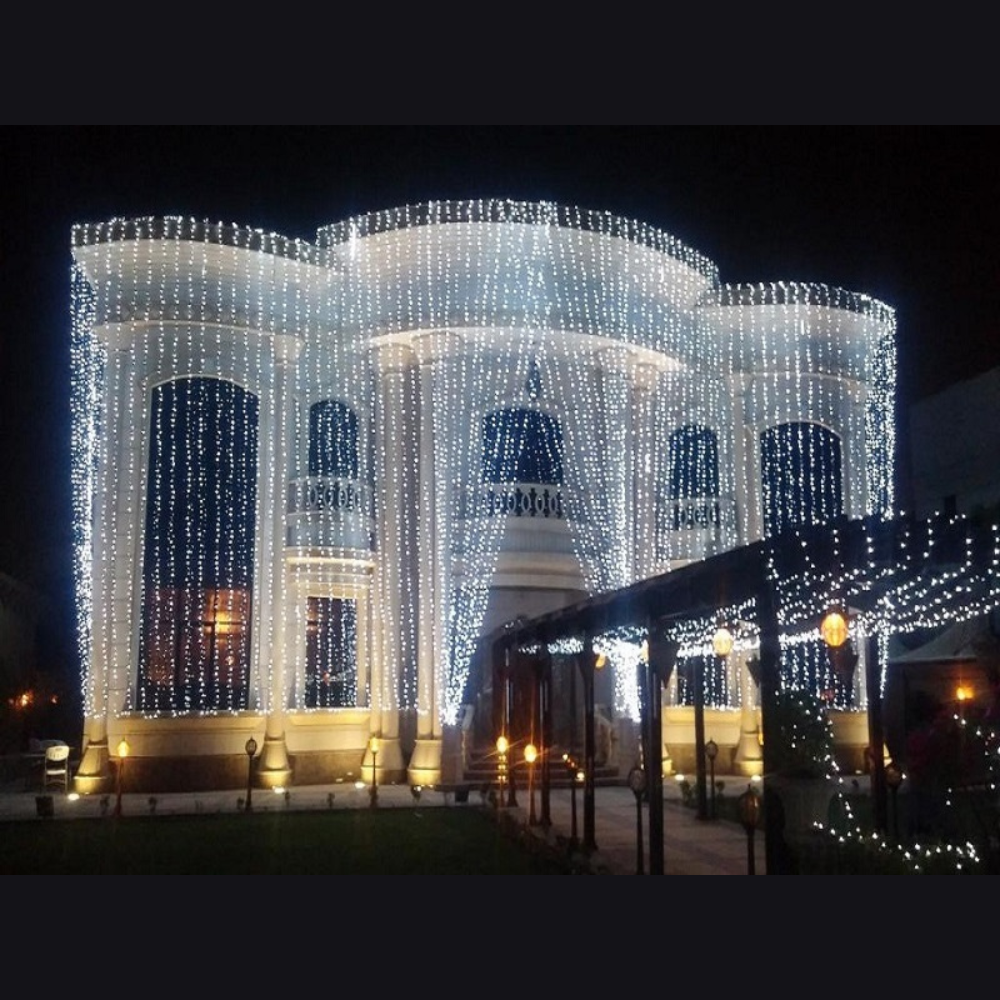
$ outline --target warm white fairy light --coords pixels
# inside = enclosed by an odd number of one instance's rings
[[[638,722],[640,715],[639,671],[645,668],[643,649],[644,632],[637,628],[622,628],[594,637],[593,650],[605,656],[607,663],[613,668],[614,696],[614,707],[616,714]]]
[[[490,614],[499,567],[525,560],[533,537],[545,537],[539,555],[563,559],[563,578],[536,588],[598,594],[767,536],[769,526],[890,512],[892,499],[895,314],[876,300],[816,284],[719,285],[716,265],[678,240],[637,221],[555,204],[486,200],[399,207],[321,228],[315,245],[239,226],[172,218],[76,227],[72,244],[82,279],[74,281],[74,458],[81,628],[88,709],[216,713],[251,708],[318,712],[357,704],[378,713],[416,711],[419,737],[436,737],[459,716],[476,642]],[[170,680],[163,704],[145,703],[150,600],[178,575],[205,589],[205,580],[235,578],[222,546],[163,551],[160,563],[131,568],[151,547],[146,518],[177,519],[177,540],[254,524],[253,548],[239,586],[217,586],[198,614],[209,631],[223,622],[240,634],[240,695],[217,688],[210,655],[184,684],[183,637],[195,611],[178,609],[163,630]],[[238,441],[253,442],[257,480],[226,521],[228,479],[206,477],[195,441],[214,434],[218,461],[233,470]],[[609,638],[617,711],[636,718],[639,633]],[[707,619],[681,627],[679,661],[705,655],[714,623]],[[725,671],[707,690],[708,703],[736,707],[740,694]],[[214,399],[221,410],[180,440],[180,426]],[[794,649],[798,590],[788,586],[786,649]],[[824,578],[817,558],[814,583],[831,595],[845,580]],[[736,653],[746,653],[757,638],[751,627],[736,636]],[[514,587],[533,588],[532,570],[522,570]],[[315,693],[336,672],[337,693]],[[343,461],[310,460],[333,448]],[[736,606],[731,621],[754,618]]]

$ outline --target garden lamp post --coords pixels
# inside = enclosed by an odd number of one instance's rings
[[[537,821],[535,807],[534,776],[534,767],[538,757],[538,749],[533,743],[529,742],[524,748],[524,758],[528,768],[529,796],[529,825],[536,825]]]
[[[117,750],[118,760],[116,774],[116,802],[113,815],[118,818],[122,813],[122,802],[123,778],[125,763],[130,751],[130,747],[128,741],[122,737],[117,746]]]
[[[636,831],[637,851],[636,874],[644,874],[644,853],[642,823],[642,800],[646,787],[647,780],[645,771],[642,767],[634,766],[628,774],[628,784],[635,797],[636,803]]]
[[[709,764],[710,782],[709,786],[710,790],[710,805],[709,818],[713,820],[716,819],[716,807],[715,768],[715,762],[718,752],[718,746],[713,739],[709,739],[705,745],[705,753]]]
[[[748,784],[747,790],[740,795],[737,801],[740,821],[743,826],[747,836],[747,875],[755,875],[755,863],[754,836],[760,813],[760,801],[752,786]]]
[[[244,808],[246,812],[252,811],[252,779],[253,759],[257,749],[257,743],[254,737],[250,736],[247,740],[244,747],[248,762],[247,785],[247,792],[245,806]]]

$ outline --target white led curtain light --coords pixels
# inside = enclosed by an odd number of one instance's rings
[[[674,238],[641,223],[559,205],[486,200],[407,206],[322,227],[314,245],[255,230],[183,219],[118,221],[73,229],[74,482],[77,580],[87,711],[222,712],[283,706],[310,712],[348,703],[410,709],[444,724],[456,721],[511,522],[527,515],[561,522],[575,565],[576,591],[598,594],[793,526],[835,516],[889,512],[893,501],[894,313],[876,300],[819,285],[720,286],[715,265]],[[636,667],[641,636],[608,636],[618,712],[637,716]],[[700,655],[693,635],[680,655]],[[728,683],[716,695],[727,703],[735,686]]]

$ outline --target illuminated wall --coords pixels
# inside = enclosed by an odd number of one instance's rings
[[[465,699],[478,634],[520,613],[533,614],[753,541],[779,526],[892,509],[895,320],[892,309],[866,296],[812,284],[721,285],[714,263],[667,234],[638,222],[557,205],[483,201],[401,207],[321,227],[314,242],[188,219],[117,220],[73,230],[74,476],[81,650],[86,715],[97,728],[138,716],[266,715],[269,739],[293,741],[308,716],[310,748],[324,746],[324,724],[363,708],[370,731],[431,763]],[[614,709],[635,717],[634,648],[608,638],[611,661],[621,666]],[[718,699],[740,697],[729,684]]]

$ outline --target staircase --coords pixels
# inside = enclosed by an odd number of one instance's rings
[[[471,751],[464,773],[464,782],[473,788],[482,788],[495,785],[498,779],[498,768],[497,751],[492,748],[482,748]],[[563,763],[563,749],[555,745],[550,751],[549,788],[571,788],[573,771]],[[602,764],[595,767],[595,786],[610,786],[623,784],[623,780],[618,767],[610,764]],[[522,760],[516,760],[515,788],[527,790],[529,782],[528,765]],[[535,780],[539,787],[542,779],[541,764],[535,762]],[[581,750],[575,756],[578,767],[582,767],[583,754]],[[576,786],[582,788],[582,781],[578,781]]]

